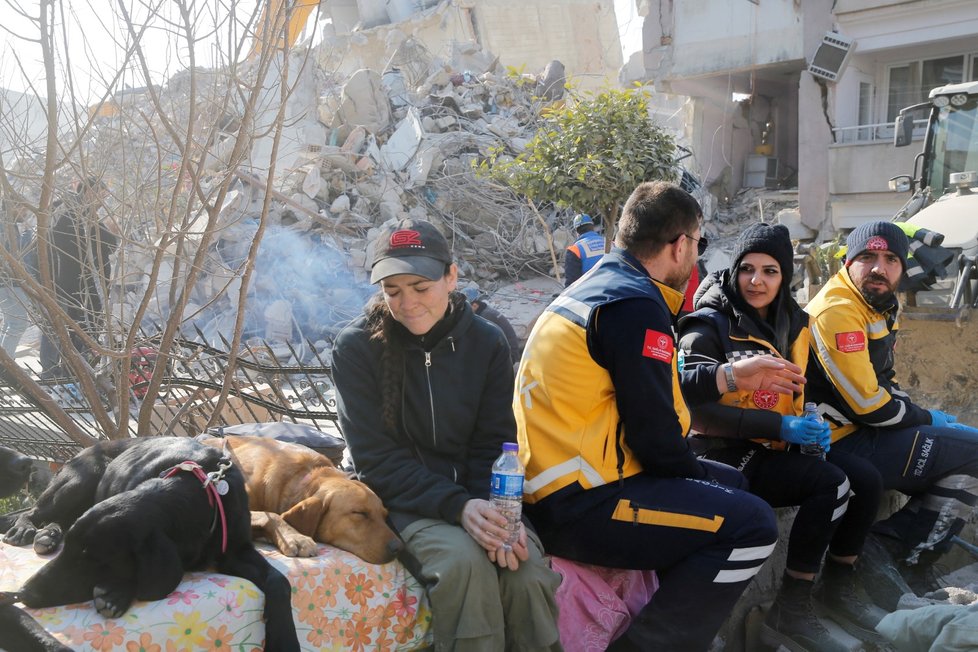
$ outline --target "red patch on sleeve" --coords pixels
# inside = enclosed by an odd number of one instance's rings
[[[836,347],[840,352],[847,353],[862,351],[866,349],[865,333],[861,331],[854,331],[850,332],[845,332],[836,334]]]
[[[674,343],[672,337],[667,334],[653,330],[647,328],[642,353],[643,356],[652,358],[667,363],[672,361],[674,349]]]

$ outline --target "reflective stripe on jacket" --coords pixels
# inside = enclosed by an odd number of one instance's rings
[[[894,309],[886,314],[880,313],[866,302],[850,278],[848,269],[844,268],[834,275],[805,308],[811,316],[811,359],[807,375],[806,396],[820,404],[820,410],[833,428],[833,441],[849,434],[861,426],[898,428],[929,424],[930,417],[927,411],[915,405],[897,384],[893,368],[895,339],[899,328]]]
[[[586,277],[560,295],[542,314],[529,337],[518,373],[514,403],[521,457],[526,467],[525,500],[534,503],[575,482],[586,490],[637,474],[643,468],[625,442],[611,376],[589,353],[588,333],[601,307],[626,299],[640,298],[662,303],[673,316],[677,313],[684,299],[682,294],[649,278],[627,255],[614,250]],[[677,418],[683,436],[688,432],[690,419],[679,385],[674,335],[670,333],[661,348],[670,352],[672,386],[658,389],[672,396]]]
[[[604,237],[595,231],[589,231],[581,236],[576,242],[568,247],[568,250],[572,252],[580,258],[581,262],[581,274],[586,273],[602,258],[605,253],[605,244]]]

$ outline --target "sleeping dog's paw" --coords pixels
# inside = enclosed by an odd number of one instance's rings
[[[289,557],[313,557],[318,555],[318,547],[316,542],[310,537],[295,532],[282,536],[282,546],[279,547],[282,553]]]
[[[300,534],[293,543],[295,546],[295,555],[288,555],[291,557],[314,557],[319,554],[319,547],[312,538]]]
[[[63,533],[61,528],[58,524],[52,523],[36,531],[33,542],[34,552],[40,555],[53,553],[61,543],[63,539]]]
[[[13,526],[9,528],[3,537],[3,542],[10,545],[19,546],[25,545],[33,540],[37,531],[35,526],[28,519],[19,519]]]
[[[112,588],[101,585],[96,585],[93,590],[94,605],[99,614],[105,618],[119,618],[128,610],[132,603],[133,599],[133,595],[128,591],[122,588]]]

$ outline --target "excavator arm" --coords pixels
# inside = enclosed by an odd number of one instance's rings
[[[310,15],[320,4],[320,0],[266,0],[256,27],[254,45],[252,51],[252,56],[260,54],[264,48],[283,49],[293,46],[305,27]]]

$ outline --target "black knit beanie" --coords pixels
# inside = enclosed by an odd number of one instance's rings
[[[740,262],[743,257],[749,253],[761,253],[769,255],[777,261],[781,269],[783,287],[788,287],[791,281],[794,266],[793,255],[793,248],[788,228],[780,224],[755,223],[742,232],[735,244],[731,257],[732,262],[730,268],[731,278],[736,279]]]
[[[852,262],[856,256],[865,251],[889,250],[900,258],[904,270],[906,270],[906,263],[909,247],[909,240],[901,228],[892,222],[882,221],[876,221],[860,225],[849,234],[846,241],[846,267]]]

